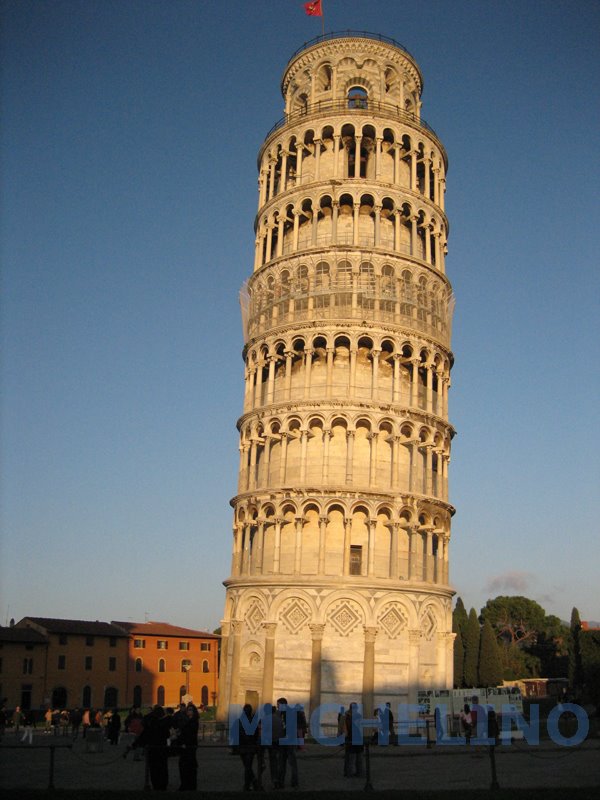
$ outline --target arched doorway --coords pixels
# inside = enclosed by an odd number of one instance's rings
[[[114,687],[106,687],[104,694],[104,708],[114,708],[118,707],[118,689]]]
[[[165,705],[165,690],[164,686],[160,685],[157,689],[157,701],[156,701],[158,705],[163,706]]]
[[[141,685],[135,685],[133,691],[133,707],[142,707],[142,689]]]
[[[58,709],[62,710],[67,708],[67,690],[63,687],[57,687],[53,689],[52,694],[51,705],[53,709]]]
[[[209,705],[209,693],[208,686],[204,685],[201,690],[201,701],[202,705],[206,707],[207,706]]]
[[[83,688],[82,697],[82,705],[85,709],[91,707],[91,703],[92,697],[91,687],[88,685]]]

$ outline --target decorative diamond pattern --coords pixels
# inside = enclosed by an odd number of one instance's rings
[[[427,610],[423,616],[421,622],[421,629],[426,640],[431,640],[436,631],[437,626],[435,618],[431,611]]]
[[[290,633],[297,634],[301,629],[310,619],[310,612],[307,605],[298,599],[293,599],[281,613],[280,618]]]
[[[262,608],[257,601],[254,601],[249,608],[245,618],[246,623],[248,628],[252,634],[255,634],[258,629],[265,618],[265,614]]]
[[[348,636],[361,622],[361,617],[349,601],[344,601],[335,608],[329,616],[329,620],[341,636]]]
[[[390,639],[395,639],[407,625],[408,621],[402,612],[397,606],[393,605],[394,606],[389,606],[379,618],[379,623],[387,634]]]

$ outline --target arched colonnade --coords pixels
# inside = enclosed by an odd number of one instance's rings
[[[322,504],[318,501],[307,500],[303,505],[284,500],[277,508],[268,502],[259,508],[241,502],[236,509],[231,577],[247,576],[300,575],[308,577],[349,576],[446,584],[448,579],[449,520],[447,511],[439,510],[437,514],[403,507],[396,517],[390,506],[383,503],[373,509],[361,501],[351,505],[335,500]]]

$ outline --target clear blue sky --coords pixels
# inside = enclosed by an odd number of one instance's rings
[[[0,623],[29,614],[94,619],[159,619],[198,628],[215,628],[223,614],[223,579],[229,574],[232,516],[229,500],[237,490],[238,440],[235,422],[242,409],[243,371],[238,289],[251,272],[257,193],[256,155],[266,133],[284,111],[278,83],[292,52],[321,31],[321,21],[304,15],[301,0],[100,0],[41,2],[2,2],[1,258],[2,262],[2,520]],[[383,33],[398,40],[415,56],[425,77],[423,117],[435,128],[449,152],[447,207],[451,228],[447,266],[457,296],[450,417],[457,430],[450,469],[451,500],[456,507],[451,552],[451,580],[468,608],[499,594],[525,594],[565,619],[576,604],[583,619],[600,619],[598,414],[600,5],[596,0],[438,1],[413,6],[378,0],[324,0],[326,31],[352,29]]]

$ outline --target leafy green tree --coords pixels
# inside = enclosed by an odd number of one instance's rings
[[[510,646],[516,645],[521,646],[534,644],[540,631],[544,630],[546,614],[544,610],[537,602],[522,596],[499,596],[492,600],[488,600],[481,613],[481,621],[489,620],[498,638]]]
[[[598,706],[600,705],[600,631],[596,629],[591,630],[581,630],[579,636],[582,669],[585,699],[589,700]]]
[[[497,686],[501,683],[503,673],[502,654],[492,627],[490,621],[486,619],[481,630],[480,641],[478,665],[478,685],[484,687],[493,687]]]
[[[522,596],[499,596],[492,600],[488,600],[481,613],[481,622],[489,621],[503,650],[504,678],[534,677],[542,675],[546,677],[559,677],[565,675],[567,670],[566,657],[568,646],[568,631],[557,617],[546,614],[545,610],[535,601]]]
[[[477,685],[479,652],[480,628],[478,617],[476,611],[472,608],[469,613],[464,639],[465,652],[464,665],[464,682],[467,687],[474,687]]]

